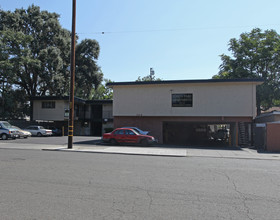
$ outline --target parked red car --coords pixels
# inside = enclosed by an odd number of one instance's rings
[[[105,142],[108,142],[112,144],[125,143],[140,144],[144,146],[146,146],[157,142],[155,138],[152,136],[139,134],[138,132],[133,129],[127,128],[118,128],[116,129],[110,133],[107,133],[103,134],[102,140]]]

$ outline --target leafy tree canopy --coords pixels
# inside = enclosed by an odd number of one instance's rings
[[[4,93],[9,91],[11,95],[17,93],[11,93],[12,90],[19,90],[22,94],[22,102],[27,102],[30,96],[47,95],[69,95],[70,73],[69,68],[70,62],[71,32],[61,27],[58,14],[45,11],[41,11],[39,7],[33,5],[25,9],[17,9],[13,12],[0,10],[0,83],[4,82],[0,90],[1,94],[1,98],[4,98]],[[100,49],[97,41],[89,39],[85,39],[76,45],[76,76],[75,95],[82,98],[86,98],[90,96],[92,88],[97,89],[103,78],[103,74],[97,64]]]
[[[76,74],[75,72],[76,80],[75,78],[76,87],[75,85],[76,90],[75,95],[82,98],[87,99],[89,99],[93,88],[97,90],[103,79],[103,74],[100,68],[96,63],[98,58],[100,49],[97,40],[86,39],[82,41],[81,42],[81,43],[77,45],[76,50]]]
[[[15,90],[11,88],[11,86],[6,83],[2,83],[1,86],[0,107],[0,112],[2,120],[7,120],[17,118],[17,119],[22,118],[23,118],[28,114],[29,110],[29,106],[27,102],[25,102],[25,92],[19,89]]]
[[[220,66],[220,70],[218,74],[213,76],[213,78],[233,79],[240,78],[263,78],[265,82],[261,85],[257,87],[257,113],[260,114],[262,110],[266,110],[279,102],[280,98],[280,34],[279,36],[275,30],[267,30],[263,32],[258,28],[257,28],[248,33],[242,33],[239,39],[232,38],[229,42],[229,51],[233,54],[230,56],[223,54],[221,56],[222,63]]]
[[[111,83],[114,82],[108,79],[104,79],[104,82],[97,87],[97,89],[93,89],[91,95],[90,99],[95,100],[102,99],[100,100],[109,99],[113,99],[113,92],[112,88],[108,87],[107,84],[107,83]]]
[[[46,11],[40,11],[39,7],[32,5],[27,10],[23,9],[17,9],[13,12],[0,10],[0,40],[1,54],[0,69],[6,76],[8,82],[23,88],[28,96],[45,95],[60,95],[68,92],[68,84],[69,71],[66,71],[70,61],[70,47],[71,39],[70,32],[62,28],[58,20],[59,15],[55,13],[50,13]]]

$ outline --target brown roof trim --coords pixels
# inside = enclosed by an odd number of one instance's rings
[[[67,100],[67,101],[69,100],[69,96],[34,96],[30,98],[31,101],[36,100]],[[86,101],[86,100],[76,97],[74,97],[74,101],[77,102],[85,103]]]
[[[31,101],[36,100],[50,101],[53,100],[64,100],[69,101],[69,96],[34,96],[36,97],[31,97]],[[74,101],[78,103],[89,104],[109,104],[113,102],[113,100],[86,100],[76,97],[75,97]]]
[[[87,100],[86,103],[89,104],[112,104],[113,102],[113,100],[109,99],[106,99],[102,100]]]
[[[264,82],[264,80],[260,78],[256,78],[254,79],[208,79],[190,80],[173,80],[155,81],[140,81],[122,82],[112,82],[105,84],[108,86],[130,85],[152,85],[171,84],[176,84],[195,83],[216,83],[235,82],[247,82],[256,83],[260,84]]]

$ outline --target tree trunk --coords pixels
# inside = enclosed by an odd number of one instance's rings
[[[31,100],[31,96],[30,98],[30,121],[33,121],[33,101]]]

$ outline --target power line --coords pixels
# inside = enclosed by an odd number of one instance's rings
[[[187,31],[191,31],[210,30],[221,30],[226,29],[245,28],[251,28],[267,26],[280,26],[280,24],[268,24],[264,25],[257,25],[239,26],[226,26],[208,27],[195,27],[177,28],[156,29],[138,30],[133,30],[115,31],[106,31],[92,32],[82,33],[78,33],[79,35],[83,35],[87,34],[91,35],[95,35],[114,34],[121,34],[138,33],[142,33],[161,32],[172,32]]]

